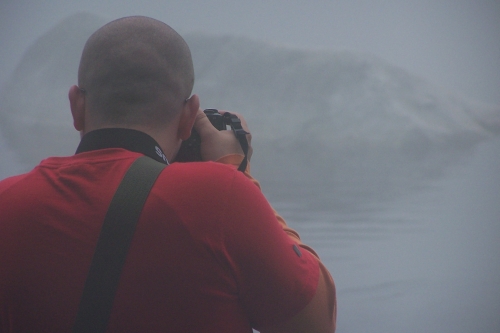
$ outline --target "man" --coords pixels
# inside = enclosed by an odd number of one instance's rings
[[[336,301],[333,280],[312,249],[301,243],[299,238],[271,208],[247,170],[243,173],[236,170],[243,157],[240,145],[231,131],[217,131],[201,110],[198,95],[191,95],[194,77],[190,51],[184,40],[166,24],[147,17],[127,17],[112,22],[102,27],[90,37],[84,48],[78,73],[78,85],[70,88],[69,97],[74,126],[83,136],[75,156],[47,158],[29,173],[9,178],[0,183],[0,332],[71,332],[101,227],[112,197],[129,166],[139,157],[144,155],[165,163],[174,160],[182,141],[189,137],[193,126],[201,136],[203,162],[173,163],[163,170],[150,193],[140,217],[123,269],[107,327],[107,332],[250,332],[252,328],[265,332],[334,332],[336,317]]]

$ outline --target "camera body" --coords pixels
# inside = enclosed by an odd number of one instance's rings
[[[176,157],[175,161],[180,162],[184,162],[201,161],[201,139],[199,134],[193,128],[191,136],[183,142]],[[226,130],[227,128],[226,118],[225,118],[219,113],[217,109],[205,109],[203,112],[205,113],[212,124],[217,130]]]

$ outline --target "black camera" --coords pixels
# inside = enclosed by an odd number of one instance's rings
[[[201,161],[201,139],[199,134],[193,128],[191,136],[187,140],[183,141],[175,160],[181,162]],[[220,114],[217,109],[205,109],[204,112],[214,127],[218,130],[226,130],[228,125],[227,119]]]

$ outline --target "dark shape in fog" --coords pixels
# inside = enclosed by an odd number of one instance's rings
[[[227,36],[203,36],[192,34],[186,36],[194,57],[196,77],[195,92],[200,95],[202,106],[242,111],[253,127],[255,153],[252,167],[260,180],[277,181],[288,179],[324,186],[355,183],[378,193],[389,193],[403,181],[414,182],[423,177],[438,177],[444,168],[481,140],[500,132],[500,109],[481,107],[442,93],[421,79],[374,57],[345,52],[310,51],[272,45],[244,38]],[[80,136],[72,127],[67,94],[70,85],[75,84],[79,58],[86,38],[105,21],[90,14],[81,13],[68,18],[40,38],[26,53],[0,97],[0,120],[1,132],[26,165],[33,166],[48,155],[66,155],[74,152]]]

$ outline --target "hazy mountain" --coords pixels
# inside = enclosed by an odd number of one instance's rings
[[[187,35],[187,40],[193,50],[196,73],[196,91],[208,106],[240,111],[246,115],[255,136],[256,156],[264,156],[253,163],[269,177],[295,177],[322,182],[331,175],[330,171],[361,172],[361,177],[373,175],[365,169],[376,169],[384,174],[392,168],[401,169],[403,164],[418,162],[422,164],[410,172],[435,172],[434,164],[441,166],[443,161],[500,129],[500,109],[474,105],[440,91],[423,80],[372,56],[346,52],[310,51],[267,44],[239,37],[214,37],[199,35]]]
[[[266,180],[306,181],[325,185],[335,182],[359,181],[382,187],[396,179],[438,175],[445,166],[479,141],[500,132],[500,108],[490,108],[470,103],[444,93],[421,79],[372,56],[343,52],[306,50],[268,44],[240,37],[187,34],[186,39],[193,52],[196,77],[195,92],[200,95],[202,106],[238,111],[246,116],[253,134],[255,151],[252,166],[257,176]],[[68,87],[77,82],[77,69],[82,48],[89,35],[105,22],[100,18],[87,14],[77,14],[60,23],[44,35],[28,49],[9,83],[0,95],[0,131],[25,165],[33,166],[46,156],[73,154],[80,135],[73,129],[67,98]]]
[[[0,130],[12,148],[20,154],[21,161],[32,167],[49,155],[65,155],[74,153],[79,140],[79,134],[74,130],[67,96],[70,86],[77,83],[77,73],[79,61],[83,47],[88,37],[105,22],[101,19],[89,14],[82,13],[68,18],[39,38],[25,53],[9,82],[0,94]]]

